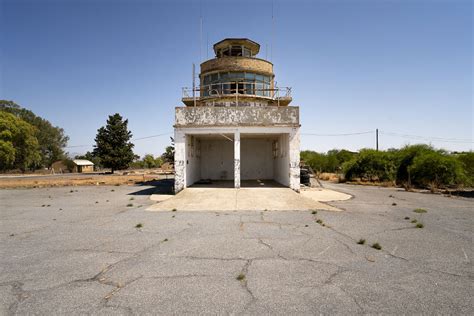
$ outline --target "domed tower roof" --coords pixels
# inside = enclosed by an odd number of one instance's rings
[[[217,57],[228,56],[237,56],[252,57],[258,54],[260,48],[259,44],[249,39],[245,38],[227,38],[216,43],[213,47],[215,53]]]

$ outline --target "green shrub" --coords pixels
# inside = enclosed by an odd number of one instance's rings
[[[465,177],[464,184],[467,186],[473,187],[474,185],[474,152],[468,152],[466,153],[462,153],[457,156],[458,161],[460,162],[463,168],[464,173]]]
[[[369,149],[362,149],[358,155],[343,165],[343,169],[344,175],[347,180],[352,180],[359,177],[361,180],[376,181],[393,181],[395,178],[396,165],[394,159],[394,154],[391,152],[386,152]]]
[[[413,160],[418,156],[422,154],[433,152],[435,151],[432,146],[424,144],[418,144],[414,145],[409,145],[404,147],[396,152],[396,159],[397,167],[396,180],[397,184],[406,184],[409,186],[411,185],[411,181],[410,177],[409,168],[413,163]]]
[[[439,187],[453,185],[462,183],[462,182],[465,177],[463,171],[462,164],[454,156],[450,156],[441,152],[427,152],[416,156],[413,160],[412,165],[408,167],[408,173],[409,171],[413,183],[425,187],[433,187],[437,188]]]

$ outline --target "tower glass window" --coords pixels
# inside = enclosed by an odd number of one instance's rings
[[[203,85],[201,86],[202,96],[206,97],[218,95],[238,94],[253,95],[268,97],[271,97],[271,76],[247,72],[217,72],[211,74],[205,75],[202,80]]]

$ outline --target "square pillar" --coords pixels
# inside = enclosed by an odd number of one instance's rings
[[[174,186],[175,194],[186,188],[186,136],[184,132],[175,129],[175,139],[174,137],[175,145],[174,165],[175,173],[175,181]]]
[[[234,133],[234,188],[240,188],[240,132],[238,131]]]
[[[300,151],[300,135],[299,128],[292,128],[292,129],[289,135],[289,156],[290,162],[289,160],[290,172],[290,188],[297,192],[300,192]]]

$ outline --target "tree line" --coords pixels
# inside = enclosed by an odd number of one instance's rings
[[[12,101],[0,100],[0,171],[17,170],[23,172],[41,169],[50,168],[55,161],[62,161],[72,171],[73,163],[65,150],[69,139],[62,128],[53,125],[47,120],[38,116],[31,111],[24,108]],[[163,154],[157,157],[147,154],[142,159],[133,152],[134,145],[131,141],[132,133],[128,129],[128,120],[123,118],[119,113],[108,116],[106,125],[98,129],[93,151],[73,157],[77,159],[86,159],[91,161],[99,168],[109,168],[113,171],[131,168],[155,168],[160,166],[165,162],[174,162],[174,146],[168,146]]]
[[[394,184],[409,187],[414,186],[426,188],[455,187],[474,187],[474,152],[453,153],[424,144],[416,145],[408,145],[400,149],[391,149],[384,151],[378,151],[371,149],[362,149],[357,153],[344,150],[332,150],[324,154],[311,151],[301,151],[301,159],[317,173],[323,172],[338,173],[346,180],[351,181],[358,180],[374,182],[390,182]]]
[[[18,169],[23,171],[49,167],[54,162],[66,157],[64,149],[69,139],[62,128],[53,125],[47,120],[36,115],[31,111],[23,108],[12,101],[0,100],[0,170],[3,171],[13,169]]]

